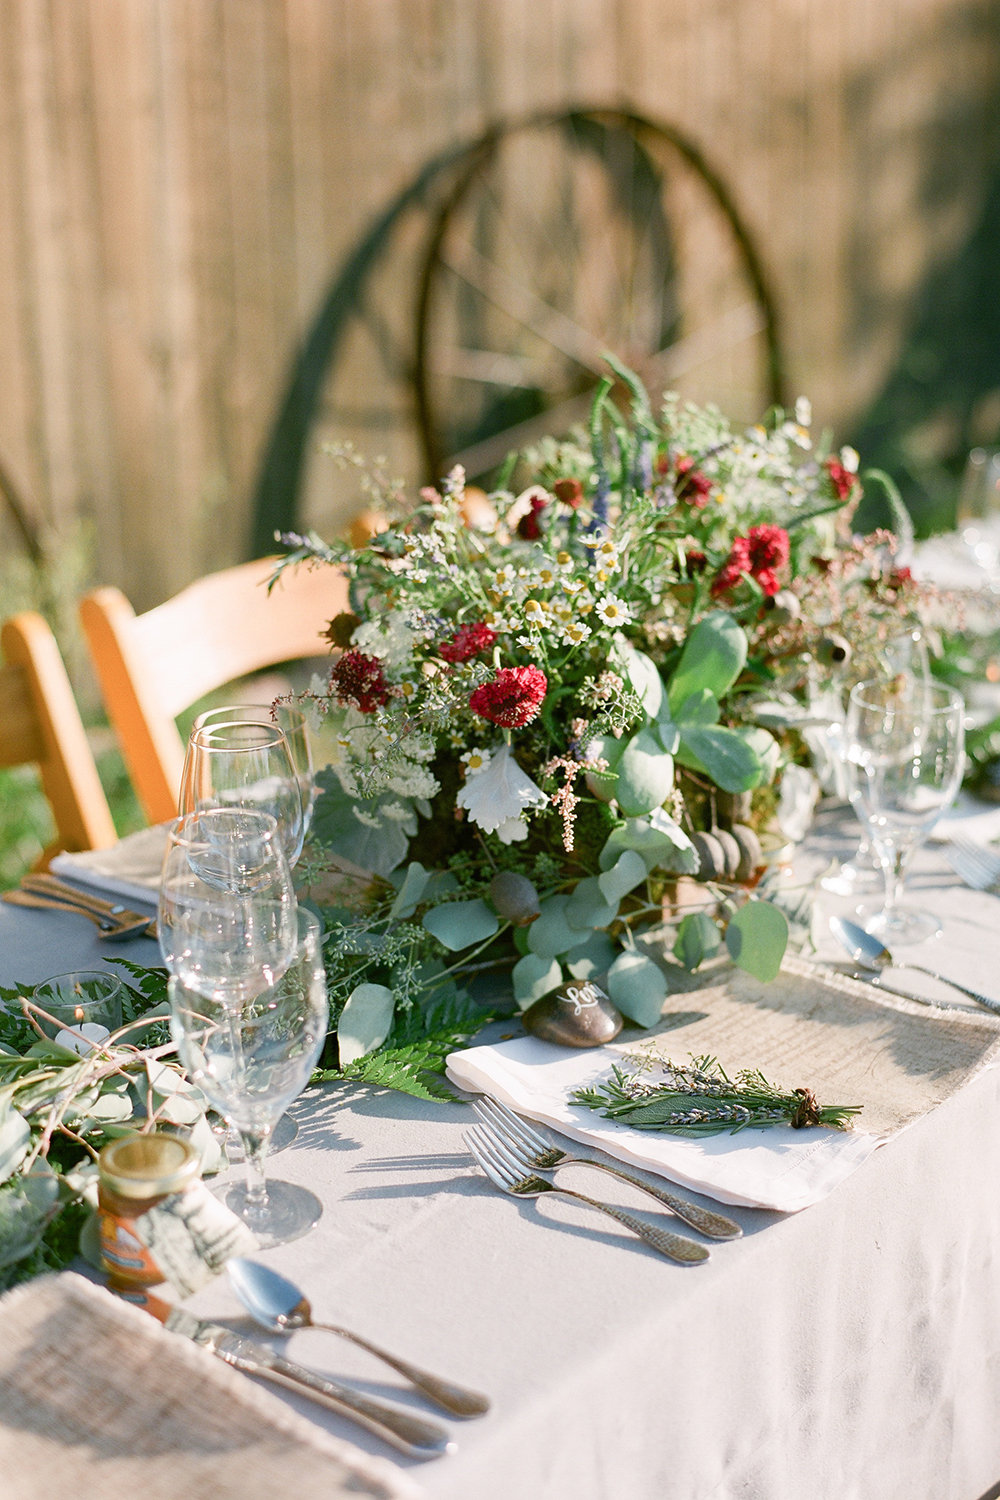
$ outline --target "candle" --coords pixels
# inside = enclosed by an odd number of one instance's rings
[[[70,1029],[61,1029],[54,1038],[55,1043],[82,1056],[104,1044],[111,1034],[107,1026],[94,1022],[81,1022]]]

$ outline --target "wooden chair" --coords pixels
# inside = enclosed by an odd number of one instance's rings
[[[78,851],[108,847],[116,842],[117,834],[57,642],[43,616],[26,611],[7,619],[0,632],[0,646],[5,660],[0,666],[0,766],[9,767],[29,763],[36,763],[55,824],[56,840],[44,853],[38,863],[43,868],[58,850]]]
[[[80,615],[108,715],[115,730],[139,801],[150,822],[162,822],[175,816],[185,746],[175,722],[177,716],[208,693],[239,678],[277,664],[326,654],[322,633],[333,616],[348,608],[347,580],[332,567],[300,567],[285,576],[268,595],[265,585],[273,570],[274,559],[261,559],[202,577],[165,602],[138,616],[121,590],[104,586],[83,597]]]

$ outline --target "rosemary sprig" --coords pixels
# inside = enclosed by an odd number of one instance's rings
[[[662,1072],[656,1079],[648,1075],[649,1062],[641,1061],[632,1070],[616,1063],[608,1080],[601,1084],[575,1091],[569,1099],[634,1128],[695,1137],[786,1124],[799,1128],[815,1125],[848,1130],[862,1106],[819,1105],[812,1091],[802,1087],[787,1092],[769,1083],[758,1070],[742,1070],[731,1080],[714,1057],[701,1056],[684,1065],[657,1059]]]

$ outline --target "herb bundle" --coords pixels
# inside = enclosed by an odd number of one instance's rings
[[[861,1105],[819,1105],[811,1091],[802,1087],[786,1092],[769,1083],[758,1070],[742,1070],[731,1080],[714,1057],[700,1056],[685,1066],[658,1059],[662,1072],[657,1078],[648,1075],[649,1062],[642,1060],[632,1070],[616,1063],[610,1079],[599,1085],[576,1090],[569,1099],[637,1129],[696,1137],[785,1124],[798,1128],[815,1125],[848,1130]]]

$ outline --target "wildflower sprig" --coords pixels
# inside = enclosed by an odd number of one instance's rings
[[[657,1075],[652,1077],[643,1061],[629,1068],[617,1063],[605,1083],[574,1091],[569,1100],[636,1129],[697,1137],[752,1128],[766,1128],[786,1124],[799,1129],[810,1125],[849,1130],[861,1106],[820,1105],[809,1088],[781,1089],[768,1082],[759,1070],[744,1069],[731,1080],[714,1057],[700,1056],[685,1065],[662,1059]]]

